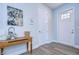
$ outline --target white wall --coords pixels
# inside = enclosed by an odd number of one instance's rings
[[[52,19],[51,18],[50,16],[52,15],[51,10],[47,7],[42,4],[29,3],[25,4],[24,3],[22,4],[18,4],[14,3],[16,4],[0,4],[0,9],[1,7],[0,12],[0,18],[1,16],[0,21],[0,40],[3,40],[1,39],[5,40],[7,33],[9,27],[11,27],[7,25],[7,5],[13,7],[23,10],[23,26],[14,26],[16,33],[18,36],[19,37],[23,36],[24,35],[24,31],[30,31],[31,33],[31,35],[33,39],[32,38],[33,42],[33,49],[39,47],[40,45],[53,41],[50,39],[48,39],[48,20]],[[19,45],[18,45],[5,48],[4,54],[20,54],[25,52],[26,50],[26,46],[23,44]],[[34,22],[32,26],[30,20],[33,20]],[[39,32],[40,30],[40,34]]]

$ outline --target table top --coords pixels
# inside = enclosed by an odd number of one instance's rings
[[[24,37],[17,37],[19,38],[8,40],[0,40],[0,44],[2,42],[7,42],[18,41],[25,40],[29,40]]]

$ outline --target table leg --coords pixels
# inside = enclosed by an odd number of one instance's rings
[[[32,42],[30,42],[30,47],[29,45],[30,49],[30,54],[32,54]]]
[[[3,55],[4,48],[1,48],[1,55]]]
[[[28,45],[29,48],[28,51],[31,56],[32,52],[32,42],[29,42]]]
[[[27,54],[29,50],[28,49],[28,41],[27,44]]]

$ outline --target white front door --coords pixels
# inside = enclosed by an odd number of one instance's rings
[[[74,44],[74,10],[72,9],[68,9],[70,10],[67,10],[61,13],[60,15],[58,25],[59,23],[58,27],[59,25],[58,29],[59,35],[58,33],[59,37],[59,42],[69,45],[73,46]]]

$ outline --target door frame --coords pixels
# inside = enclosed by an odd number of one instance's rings
[[[75,12],[74,8],[73,8],[69,8],[65,9],[61,11],[58,13],[57,14],[57,42],[67,45],[72,46],[74,47],[75,45],[75,15],[74,10]],[[61,42],[59,37],[60,33],[59,30],[60,28],[59,27],[60,25],[59,24],[60,20],[59,21],[61,13],[65,12],[63,11],[71,10],[72,9],[73,11],[73,24],[74,28],[74,32],[73,36],[74,34],[73,41],[74,41],[73,45],[71,45],[64,43],[62,41]],[[59,26],[58,26],[58,25],[59,25]]]

